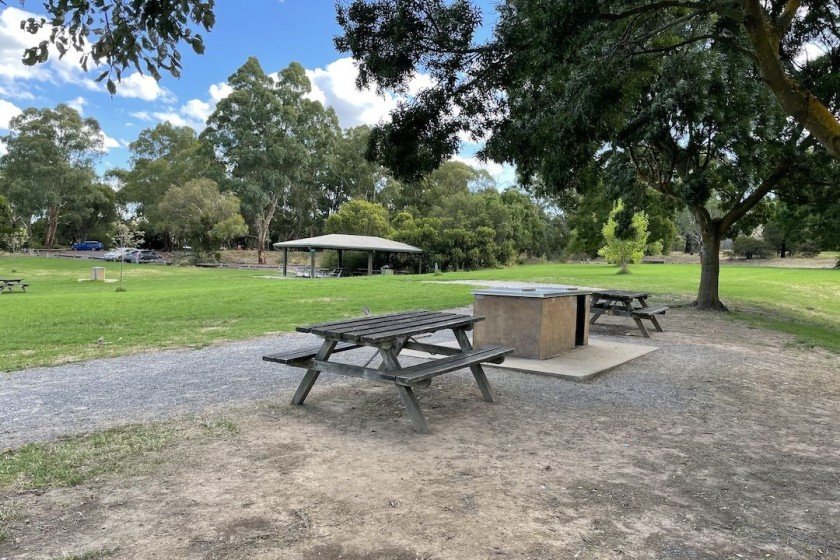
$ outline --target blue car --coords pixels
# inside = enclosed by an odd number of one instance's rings
[[[102,243],[98,241],[84,241],[82,242],[75,243],[70,247],[74,250],[81,251],[101,251],[104,247]]]

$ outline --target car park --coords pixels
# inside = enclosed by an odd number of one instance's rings
[[[72,250],[81,251],[99,251],[104,249],[104,245],[100,241],[90,240],[75,243],[71,245]]]
[[[152,250],[138,249],[133,249],[124,255],[123,258],[125,262],[138,263],[150,263],[155,262],[162,263],[163,259],[159,254]]]
[[[118,261],[132,251],[138,250],[134,248],[119,248],[108,252],[103,255],[102,259],[106,261]]]

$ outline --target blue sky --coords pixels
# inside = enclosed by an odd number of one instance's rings
[[[93,83],[94,71],[84,74],[72,60],[53,60],[32,69],[20,63],[23,47],[33,44],[33,37],[20,31],[20,20],[31,15],[24,10],[38,10],[40,3],[29,0],[21,8],[15,2],[0,11],[0,134],[7,132],[8,120],[24,108],[31,106],[52,106],[64,101],[99,121],[106,136],[107,153],[103,157],[100,170],[127,165],[128,154],[126,147],[140,131],[164,120],[201,129],[203,121],[226,91],[225,80],[250,56],[257,56],[266,72],[276,72],[295,60],[307,68],[313,87],[312,97],[334,107],[343,127],[375,123],[385,119],[397,100],[393,96],[379,97],[373,91],[360,92],[354,89],[355,70],[351,60],[335,50],[332,39],[338,33],[333,0],[218,0],[217,21],[213,31],[205,36],[206,52],[201,56],[193,54],[188,45],[183,48],[183,75],[179,80],[166,75],[157,84],[149,76],[131,75],[125,77],[115,97],[111,97],[101,84]],[[512,169],[491,163],[485,166],[503,187],[513,183]],[[479,166],[472,156],[478,147],[465,142],[458,158]],[[422,75],[415,80],[415,87],[420,88],[429,81]]]

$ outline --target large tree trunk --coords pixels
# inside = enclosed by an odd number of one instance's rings
[[[702,225],[701,272],[700,282],[695,307],[700,310],[727,311],[726,306],[720,301],[719,294],[720,253],[721,235],[715,221],[711,223]]]
[[[271,225],[275,215],[278,203],[278,197],[273,194],[271,201],[264,210],[263,216],[258,217],[256,225],[257,235],[257,250],[258,264],[267,264],[264,253],[267,243]]]
[[[52,249],[55,243],[55,240],[58,222],[58,207],[54,207],[49,209],[48,222],[48,227],[45,239],[45,248]]]

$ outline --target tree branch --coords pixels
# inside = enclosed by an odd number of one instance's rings
[[[789,175],[792,167],[792,160],[785,160],[778,166],[770,176],[766,178],[756,190],[732,208],[720,221],[719,225],[721,234],[725,234],[734,223],[742,217],[750,210],[757,205],[760,200]]]

